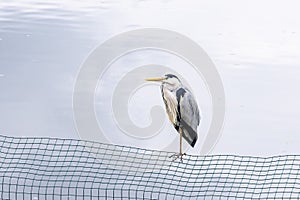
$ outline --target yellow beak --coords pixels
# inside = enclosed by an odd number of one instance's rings
[[[167,79],[164,77],[159,77],[157,78],[150,78],[144,79],[147,81],[161,81]]]

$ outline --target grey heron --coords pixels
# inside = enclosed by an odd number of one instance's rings
[[[195,99],[192,94],[182,83],[178,77],[172,74],[167,74],[162,77],[156,78],[147,78],[146,81],[157,81],[161,82],[161,93],[170,122],[171,122],[176,130],[180,135],[180,147],[179,154],[174,154],[173,156],[175,159],[179,158],[182,162],[182,157],[186,154],[182,152],[182,138],[184,138],[193,148],[198,138],[197,129],[199,125],[200,121],[200,116],[198,107]]]

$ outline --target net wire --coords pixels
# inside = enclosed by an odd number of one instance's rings
[[[268,157],[263,157],[228,155],[209,155],[205,156],[185,155],[183,162],[169,158],[175,153],[124,146],[72,139],[45,138],[35,137],[12,137],[0,135],[0,199],[4,200],[21,199],[47,200],[84,199],[194,199],[300,199],[300,155],[284,155]]]

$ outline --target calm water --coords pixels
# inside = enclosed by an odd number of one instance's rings
[[[222,135],[213,152],[217,154],[223,153],[265,155],[299,153],[300,133],[299,121],[300,115],[300,96],[299,92],[300,76],[300,25],[297,1],[280,1],[276,3],[272,1],[252,1],[248,3],[230,0],[225,2],[211,1],[194,1],[187,3],[178,0],[168,1],[91,1],[78,2],[69,0],[47,2],[43,1],[11,1],[1,0],[0,6],[0,134],[16,136],[44,136],[78,138],[72,107],[72,97],[77,75],[82,64],[92,51],[103,42],[115,35],[130,30],[148,27],[169,29],[185,35],[198,43],[208,54],[215,64],[223,81],[226,97],[226,118]],[[131,55],[116,63],[112,69],[99,82],[95,95],[96,103],[95,109],[98,120],[108,124],[113,121],[105,121],[109,112],[104,113],[109,99],[103,99],[103,91],[107,88],[113,88],[116,80],[123,76],[120,66],[126,62],[125,69],[155,61],[155,63],[176,64],[183,74],[189,72],[182,70],[184,64],[178,59],[162,53],[147,51]],[[158,89],[153,86],[149,89],[136,92],[135,98],[129,102],[130,116],[137,125],[144,126],[150,123],[148,115],[141,115],[145,109],[148,113],[152,103],[159,105],[161,101]],[[175,134],[166,135],[141,142],[112,131],[108,136],[112,142],[158,149],[165,145],[163,138],[170,137],[174,140]],[[204,88],[194,93],[201,99],[199,103],[204,116],[199,132],[206,132],[210,122],[210,102]],[[146,104],[141,106],[149,90],[153,94]],[[166,134],[170,133],[172,127],[166,122],[163,127]],[[102,129],[114,129],[107,125]],[[193,152],[198,153],[196,148]]]

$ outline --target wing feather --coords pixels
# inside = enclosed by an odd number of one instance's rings
[[[198,107],[196,101],[193,96],[191,92],[188,89],[184,88],[180,88],[176,93],[177,99],[179,103],[178,104],[178,111],[180,115],[180,127],[182,128],[183,132],[183,136],[192,147],[194,147],[198,137],[197,132],[197,128],[200,122],[200,116]]]

